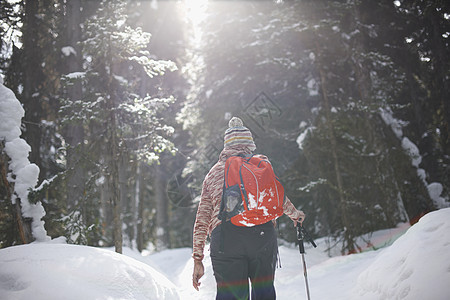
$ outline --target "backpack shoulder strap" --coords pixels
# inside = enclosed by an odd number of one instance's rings
[[[244,183],[241,170],[242,168],[242,164],[239,169],[240,183],[241,181],[240,188],[240,189],[242,193],[244,196],[245,203],[248,209],[249,205],[249,204],[247,192],[246,192]]]

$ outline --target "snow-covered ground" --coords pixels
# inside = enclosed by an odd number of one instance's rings
[[[178,299],[176,287],[165,276],[154,269],[132,258],[108,250],[90,247],[61,244],[47,244],[41,243],[7,248],[0,251],[0,299],[33,299],[37,300],[52,299],[68,300],[95,299]]]
[[[209,257],[205,258],[205,274],[199,293],[193,289],[191,283],[192,270],[191,249],[185,248],[168,250],[145,256],[126,248],[123,256],[107,249],[53,243],[38,243],[29,245],[12,247],[0,250],[0,299],[164,299],[215,299],[215,285]],[[328,257],[324,251],[326,247],[325,239],[317,240],[318,248],[307,247],[306,261],[308,266],[308,279],[312,299],[371,299],[446,300],[450,298],[450,207],[427,214],[415,225],[410,228],[391,245],[376,251],[367,251],[354,255]],[[300,254],[295,246],[280,246],[282,266],[276,273],[276,286],[278,299],[306,299],[305,283]],[[403,226],[395,229],[377,232],[372,238],[374,245],[388,243],[406,230]]]

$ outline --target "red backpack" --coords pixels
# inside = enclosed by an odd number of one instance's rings
[[[232,156],[227,159],[225,165],[225,175],[223,193],[219,217],[223,221],[231,220],[234,225],[251,227],[252,226],[262,224],[279,217],[283,214],[283,206],[285,198],[284,193],[284,189],[279,180],[275,174],[269,161],[258,156],[250,156],[241,155],[237,156]]]

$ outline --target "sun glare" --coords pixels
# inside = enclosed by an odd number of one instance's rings
[[[185,0],[185,9],[186,15],[190,21],[191,21],[194,26],[197,25],[205,19],[206,15],[206,9],[208,2],[208,0]]]
[[[199,46],[202,40],[203,34],[202,22],[206,19],[207,14],[206,12],[208,4],[208,0],[184,0],[184,12],[188,23],[192,26],[192,30],[191,41],[194,46]]]

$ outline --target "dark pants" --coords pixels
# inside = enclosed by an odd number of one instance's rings
[[[231,222],[226,222],[215,228],[211,235],[211,257],[214,274],[217,284],[217,293],[216,300],[235,299],[249,299],[249,280],[250,278],[252,290],[252,300],[272,300],[276,299],[275,289],[273,284],[277,258],[277,238],[276,231],[272,222],[252,227],[242,227],[233,225]]]

